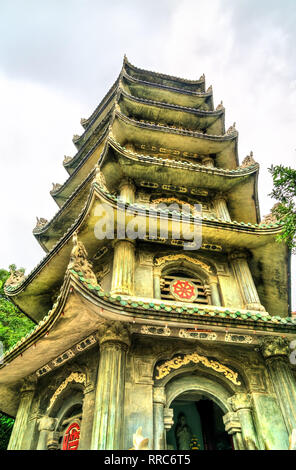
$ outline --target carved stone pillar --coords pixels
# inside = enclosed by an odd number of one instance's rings
[[[214,159],[208,156],[204,156],[203,158],[202,156],[202,165],[209,167],[213,167],[215,166],[214,163]]]
[[[290,352],[288,341],[281,337],[268,337],[263,340],[260,348],[268,369],[277,397],[286,426],[289,435],[291,435],[292,430],[296,428],[296,381],[289,364],[288,356]]]
[[[154,267],[153,274],[154,292],[154,298],[159,299],[161,299],[161,284],[160,286],[161,278],[161,269],[157,267]]]
[[[259,448],[258,444],[252,415],[251,404],[250,396],[245,393],[238,393],[233,395],[229,400],[233,409],[237,413],[241,426],[241,430],[244,447],[248,450],[255,450]]]
[[[218,280],[215,278],[210,278],[209,283],[211,298],[211,304],[215,306],[221,306],[220,293],[219,295],[218,284]]]
[[[26,429],[28,422],[31,406],[33,399],[36,387],[36,383],[37,379],[34,377],[30,377],[25,379],[21,388],[20,393],[20,401],[15,421],[7,450],[19,450],[23,449],[22,442],[25,435]]]
[[[95,389],[93,384],[89,383],[84,389],[84,395],[82,412],[81,425],[80,439],[79,444],[79,450],[88,450],[90,447],[90,443],[92,431],[93,423],[93,412],[95,404]]]
[[[49,435],[49,433],[55,430],[56,423],[56,419],[47,416],[43,416],[39,421],[39,432],[40,430],[39,438],[37,446],[37,450],[46,450],[47,448],[47,442]]]
[[[126,353],[130,343],[129,325],[115,321],[106,323],[99,329],[98,334],[100,345],[100,356],[96,392],[91,448],[94,450],[115,450],[122,449],[123,443],[123,420],[124,400],[126,357]]]
[[[222,194],[219,194],[214,198],[213,203],[214,207],[216,211],[218,217],[225,221],[229,221],[230,222],[231,220],[228,209],[225,197],[224,198]]]
[[[60,433],[58,432],[50,432],[48,433],[47,442],[47,449],[50,450],[59,450],[60,446],[59,441]]]
[[[136,189],[134,184],[130,178],[124,178],[121,182],[119,186],[120,194],[120,199],[125,202],[131,204],[135,202],[135,191]]]
[[[164,417],[164,407],[166,402],[165,391],[163,387],[155,387],[153,390],[153,422],[154,450],[165,450],[165,438]]]
[[[114,251],[113,266],[112,281],[111,294],[120,294],[133,295],[134,291],[134,283],[135,261],[135,242],[132,240],[125,239],[127,240],[116,240],[114,244]]]
[[[244,308],[248,309],[253,310],[265,311],[265,308],[261,305],[260,301],[255,284],[254,283],[252,275],[248,265],[247,259],[247,255],[242,252],[235,252],[230,255],[231,263],[237,279],[241,292],[244,304]]]
[[[164,408],[164,427],[166,432],[168,432],[174,424],[174,420],[173,418],[174,410],[171,408]]]
[[[228,412],[227,414],[223,416],[223,420],[225,427],[226,432],[232,436],[235,448],[235,450],[244,450],[244,446],[242,438],[241,429],[241,424],[238,416],[237,413],[232,412]]]

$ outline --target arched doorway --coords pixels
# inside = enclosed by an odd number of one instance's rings
[[[196,391],[187,391],[182,393],[174,399],[170,406],[173,411],[173,419],[174,423],[172,427],[166,434],[167,449],[176,450],[188,450],[192,449],[201,450],[233,450],[233,444],[231,436],[225,430],[223,419],[224,413],[218,404],[203,394]]]

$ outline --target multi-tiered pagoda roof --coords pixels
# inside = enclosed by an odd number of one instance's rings
[[[289,251],[284,244],[275,243],[275,238],[282,230],[280,223],[274,220],[260,222],[258,195],[258,178],[259,166],[250,154],[240,165],[238,157],[238,132],[234,125],[225,130],[225,109],[221,103],[214,109],[212,86],[206,89],[204,76],[195,82],[139,69],[130,64],[125,57],[119,77],[90,117],[81,121],[84,132],[72,139],[78,151],[72,158],[66,157],[63,164],[70,177],[61,185],[55,185],[51,193],[58,206],[58,211],[51,220],[39,223],[33,232],[46,254],[37,267],[17,284],[12,283],[6,287],[6,293],[24,313],[38,323],[33,332],[5,355],[5,364],[12,362],[7,369],[9,378],[13,376],[13,363],[20,364],[20,354],[26,353],[28,360],[23,370],[28,374],[31,369],[30,360],[34,357],[34,369],[42,366],[49,357],[47,333],[55,327],[55,350],[57,354],[92,331],[97,324],[96,312],[109,311],[115,319],[141,324],[149,308],[150,319],[157,318],[157,322],[203,323],[252,331],[255,329],[289,335],[295,330],[295,321],[289,317]],[[118,187],[123,178],[131,178],[138,191],[153,190],[157,196],[167,195],[189,203],[201,202],[211,195],[226,194],[230,218],[226,220],[205,209],[202,220],[203,248],[227,252],[242,248],[249,251],[253,277],[266,312],[248,312],[243,309],[210,306],[201,311],[197,307],[152,299],[140,299],[139,295],[113,296],[98,286],[93,285],[80,273],[68,269],[72,246],[72,237],[76,233],[88,252],[89,259],[96,260],[98,268],[104,266],[104,254],[111,244],[111,240],[98,240],[93,235],[96,222],[95,203],[99,201],[108,204],[117,213]],[[83,304],[89,306],[89,315],[67,317],[69,302],[78,311]],[[145,213],[145,201],[138,199],[129,205]],[[167,217],[174,219],[175,213],[156,209],[156,218]],[[31,346],[38,341],[40,346],[37,361]],[[169,239],[157,241],[167,247],[173,245]],[[98,176],[99,172],[103,173],[104,185]],[[77,321],[80,328],[72,327]]]

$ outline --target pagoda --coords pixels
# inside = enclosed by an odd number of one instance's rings
[[[246,449],[288,449],[291,435],[296,426],[296,390],[294,356],[290,346],[296,335],[296,320],[290,313],[290,254],[286,245],[275,240],[284,227],[270,215],[260,220],[258,197],[258,166],[251,152],[240,164],[238,156],[238,132],[234,124],[226,131],[224,104],[214,107],[212,87],[206,88],[204,75],[194,81],[140,69],[130,64],[125,56],[119,77],[89,118],[81,120],[83,134],[72,138],[78,152],[72,157],[65,156],[63,164],[69,176],[63,184],[54,184],[51,193],[59,208],[51,221],[39,217],[33,233],[46,255],[26,278],[21,271],[12,273],[6,284],[5,293],[37,326],[0,358],[0,410],[16,418],[8,449],[155,449],[179,450]],[[184,222],[190,233],[199,233],[199,246],[189,241],[181,227]]]

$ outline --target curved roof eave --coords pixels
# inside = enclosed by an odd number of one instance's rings
[[[38,299],[44,294],[45,304],[53,286],[62,281],[66,267],[69,261],[71,247],[69,243],[74,232],[81,228],[84,222],[87,222],[87,228],[86,232],[93,231],[97,218],[94,214],[90,214],[94,202],[97,198],[103,202],[105,202],[117,210],[117,198],[104,192],[94,183],[92,186],[88,199],[83,209],[77,219],[51,250],[30,273],[21,284],[5,289],[5,293],[26,313],[24,303],[19,301],[21,296],[25,294],[26,289],[30,287],[31,293],[27,293],[25,297],[29,295],[32,304],[32,299],[33,293],[38,291]],[[266,244],[266,240],[274,236],[281,231],[282,227],[277,224],[271,225],[267,227],[256,227],[249,224],[233,222],[223,222],[222,220],[211,217],[207,219],[203,218],[203,235],[206,229],[209,234],[213,232],[212,236],[217,235],[224,239],[226,232],[230,243],[230,237],[232,233],[234,237],[233,242],[237,247],[237,241],[241,241],[245,247],[247,239],[251,245],[256,246],[261,242]],[[175,217],[170,211],[155,210],[155,217],[160,219],[169,217],[174,221]],[[35,307],[36,311],[33,316],[33,305],[30,309],[30,317],[38,320],[42,311],[38,300]],[[86,249],[95,252],[99,247],[99,241],[93,237],[94,241],[92,246],[89,245],[89,240],[87,237]],[[146,208],[138,204],[132,204],[132,208],[145,214]],[[59,254],[59,266],[53,261],[58,252]],[[106,242],[106,240],[100,240],[102,247]],[[60,274],[60,280],[55,276],[58,271]],[[84,232],[81,235],[83,242],[85,237]],[[236,237],[239,232],[241,237]],[[38,283],[34,284],[38,277]],[[261,235],[259,240],[257,235]],[[63,256],[60,254],[63,250]],[[51,263],[52,269],[49,268]],[[44,271],[46,266],[47,272]]]
[[[190,80],[165,74],[160,73],[152,71],[145,70],[137,67],[131,64],[128,60],[126,55],[124,55],[123,66],[123,68],[129,67],[136,72],[149,74],[153,76],[165,79],[182,83],[190,85],[199,85],[204,84],[205,80],[204,75],[203,77],[198,79],[199,80]]]
[[[131,160],[144,161],[158,165],[170,165],[173,167],[192,172],[193,171],[204,172],[219,175],[226,178],[236,178],[247,177],[254,174],[257,174],[259,170],[259,165],[257,164],[249,167],[241,168],[234,170],[227,170],[215,168],[210,168],[202,165],[184,162],[171,159],[163,159],[157,156],[147,156],[136,153],[124,148],[117,142],[109,136],[106,140],[104,146],[99,162],[102,164],[108,152],[108,147],[110,146],[121,155]],[[81,190],[91,181],[95,174],[94,170],[91,170],[88,175],[78,187],[76,187],[65,203],[48,223],[41,228],[33,231],[34,235],[42,247],[45,251],[49,251],[40,238],[42,235],[46,235],[51,228],[53,223],[58,219],[71,204]],[[256,197],[256,192],[253,196]]]

